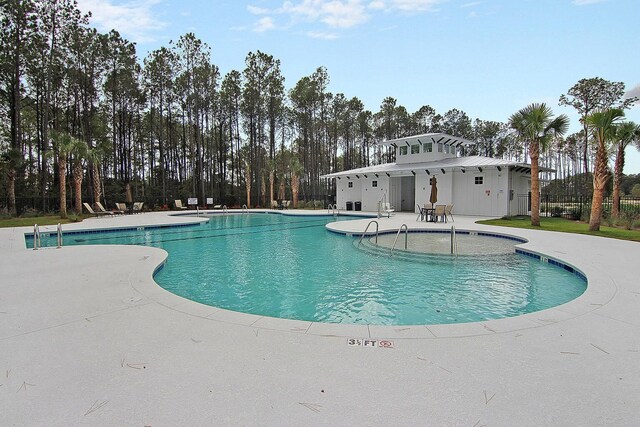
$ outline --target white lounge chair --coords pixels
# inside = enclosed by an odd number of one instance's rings
[[[104,212],[100,211],[94,211],[88,203],[83,203],[83,205],[88,212],[93,215],[97,217],[103,216],[106,215],[113,215],[113,212],[105,211]]]
[[[181,200],[176,200],[174,201],[176,209],[186,210],[188,208],[184,206],[183,207]]]
[[[142,213],[144,202],[134,202],[132,210],[132,213]]]

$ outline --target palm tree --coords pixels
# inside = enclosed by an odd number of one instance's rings
[[[72,175],[74,191],[74,208],[77,214],[82,214],[82,184],[84,176],[83,164],[88,152],[88,146],[84,141],[77,139],[75,144],[71,153],[73,159],[72,162]]]
[[[519,138],[528,145],[528,149],[531,160],[531,224],[534,226],[540,226],[540,197],[539,172],[539,160],[540,152],[545,150],[548,143],[552,137],[562,135],[567,131],[569,123],[568,117],[564,114],[554,118],[552,110],[543,103],[533,103],[515,113],[509,118],[509,126],[515,130]]]
[[[57,161],[59,178],[59,191],[60,213],[61,218],[67,218],[66,190],[66,176],[68,159],[71,154],[75,150],[79,143],[84,143],[66,132],[53,132],[51,134],[54,144],[54,148]]]
[[[98,202],[101,200],[102,190],[102,183],[100,175],[100,168],[102,160],[104,156],[104,151],[98,147],[88,148],[86,154],[86,158],[91,166],[91,178],[93,190],[93,196],[94,202]]]
[[[300,178],[300,174],[303,172],[303,168],[297,156],[296,155],[292,155],[289,162],[289,166],[291,182],[292,199],[293,199],[292,203],[294,208],[297,208],[298,204],[299,194]]]
[[[619,215],[620,203],[620,190],[621,180],[623,172],[625,160],[625,150],[628,145],[634,142],[640,141],[640,125],[639,125],[631,121],[620,124],[615,131],[615,137],[617,149],[616,158],[614,168],[613,196],[612,217],[616,219]]]
[[[605,186],[610,176],[608,162],[609,158],[608,153],[608,142],[612,140],[615,136],[616,130],[616,124],[624,115],[623,110],[618,108],[613,108],[599,111],[586,116],[585,121],[589,130],[592,135],[597,148],[593,174],[593,191],[592,204],[589,225],[589,230],[594,231],[598,231],[600,226]]]

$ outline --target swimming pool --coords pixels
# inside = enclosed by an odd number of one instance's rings
[[[372,253],[355,246],[354,238],[329,232],[325,228],[326,223],[354,218],[326,216],[291,216],[252,213],[233,215],[214,215],[206,224],[181,227],[147,227],[139,229],[65,235],[65,244],[133,244],[160,247],[170,253],[165,266],[155,276],[156,283],[173,293],[198,302],[235,311],[275,317],[322,322],[353,324],[399,325],[460,323],[515,316],[548,308],[570,301],[584,292],[587,281],[567,270],[514,252],[470,257],[432,256],[420,258],[398,255],[389,257],[387,252]]]

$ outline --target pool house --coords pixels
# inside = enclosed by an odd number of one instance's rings
[[[430,204],[432,184],[437,188],[437,204],[454,204],[454,213],[466,215],[497,216],[527,214],[530,210],[530,197],[531,165],[502,159],[479,156],[463,156],[465,147],[476,143],[469,140],[442,133],[429,133],[375,143],[380,146],[394,148],[396,153],[396,162],[371,166],[324,175],[323,178],[336,180],[336,205],[341,210],[378,211],[379,203],[389,203],[395,211],[418,212],[418,205]],[[549,169],[539,168],[543,171],[553,172]]]

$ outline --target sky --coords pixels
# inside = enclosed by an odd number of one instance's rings
[[[330,78],[329,91],[361,99],[367,109],[377,112],[384,97],[392,96],[412,114],[424,105],[431,105],[440,115],[453,108],[465,111],[470,118],[506,122],[511,114],[533,102],[545,102],[558,114],[567,114],[571,120],[570,134],[581,129],[574,108],[558,106],[558,99],[581,79],[596,77],[624,83],[629,96],[640,96],[640,57],[638,53],[640,0],[254,0],[78,0],[79,9],[93,12],[89,23],[103,33],[115,28],[125,38],[136,43],[139,59],[190,31],[211,47],[213,61],[223,75],[232,70],[243,71],[246,54],[260,50],[280,60],[287,90],[322,66],[326,67]],[[625,174],[640,174],[640,152],[632,146],[627,149]],[[640,124],[640,103],[626,111],[626,118]]]

